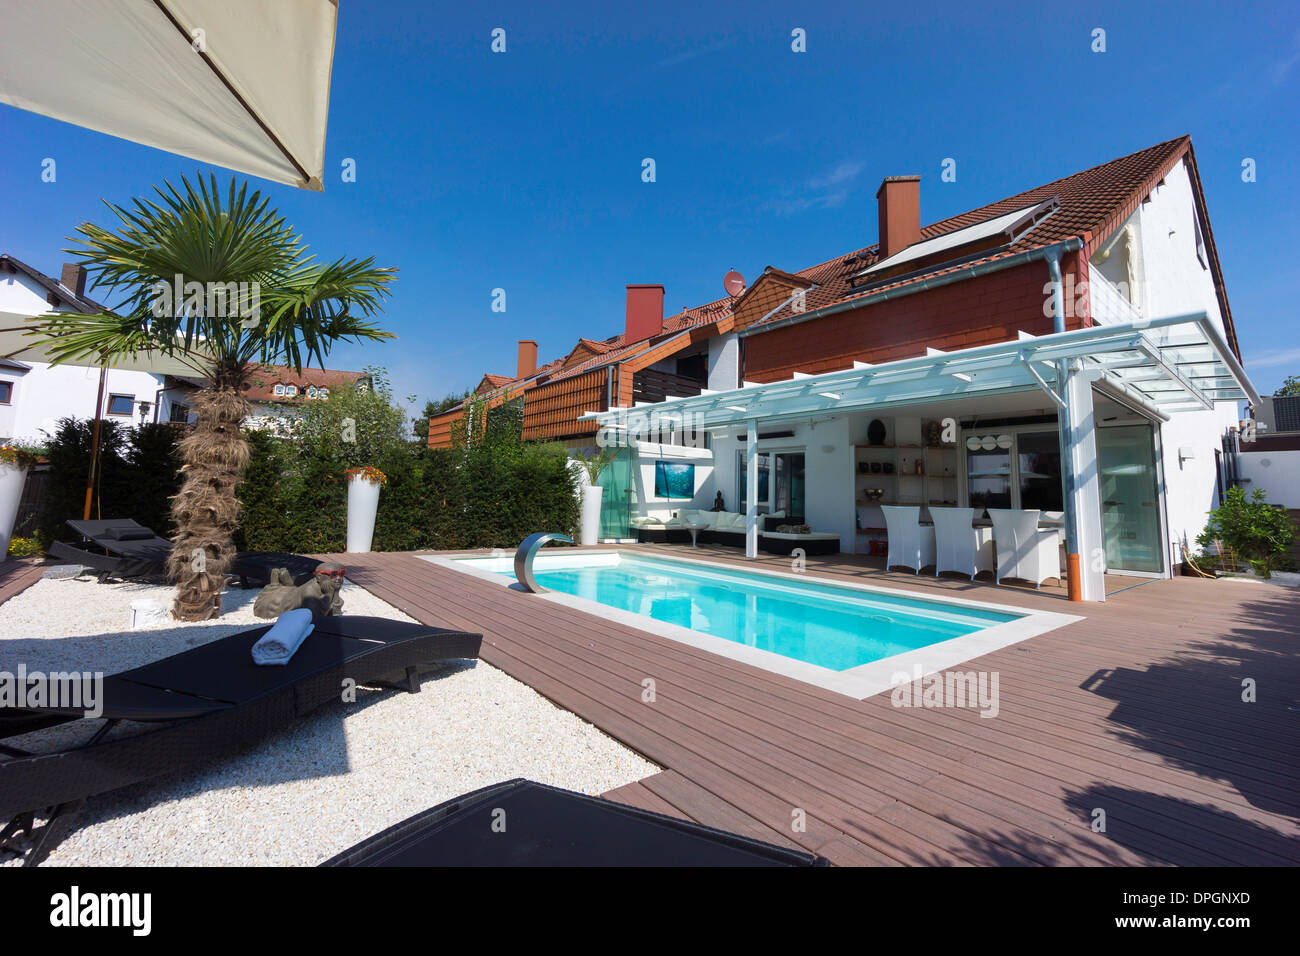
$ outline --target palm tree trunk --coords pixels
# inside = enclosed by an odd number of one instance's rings
[[[181,621],[200,621],[219,616],[225,577],[235,554],[233,536],[239,525],[240,504],[235,491],[250,457],[249,448],[241,433],[241,423],[251,407],[242,393],[239,369],[214,375],[214,388],[200,392],[194,400],[198,418],[194,430],[178,444],[184,461],[182,488],[173,500],[172,514],[177,533],[169,563],[169,573],[178,586],[172,614]]]

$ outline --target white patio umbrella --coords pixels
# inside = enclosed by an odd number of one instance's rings
[[[0,19],[0,102],[209,163],[304,188],[321,191],[329,89],[338,0],[41,0],[7,5]]]

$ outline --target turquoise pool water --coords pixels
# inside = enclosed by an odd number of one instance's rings
[[[533,575],[543,587],[829,669],[840,671],[968,634],[1021,617],[1017,614],[912,598],[879,591],[864,591],[808,581],[765,576],[680,562],[619,555],[618,562],[602,566],[558,567],[537,560]],[[496,571],[513,579],[513,571]]]

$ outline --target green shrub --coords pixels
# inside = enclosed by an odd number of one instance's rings
[[[164,424],[147,424],[132,428],[107,419],[101,421],[100,473],[92,499],[92,516],[133,519],[167,537],[173,532],[170,517],[171,499],[179,488],[178,432]],[[44,451],[50,465],[36,536],[43,548],[56,540],[72,540],[75,536],[66,525],[67,519],[80,519],[84,516],[85,490],[92,446],[93,422],[86,419],[61,418]]]
[[[346,533],[346,468],[368,463],[385,473],[389,479],[380,494],[373,547],[378,551],[447,550],[485,547],[515,548],[526,535],[542,529],[572,533],[579,519],[574,480],[562,447],[522,442],[510,410],[497,417],[495,409],[486,435],[472,446],[433,450],[407,437],[400,411],[394,417],[364,398],[346,404],[347,410],[357,414],[357,438],[370,433],[362,424],[376,425],[377,433],[361,457],[356,451],[342,451],[328,437],[347,415],[315,412],[310,424],[283,438],[260,432],[248,434],[252,456],[239,491],[243,510],[237,544],[241,549],[316,553],[343,551]],[[376,394],[388,401],[382,382]]]
[[[1271,577],[1271,572],[1286,555],[1295,540],[1296,530],[1287,511],[1283,507],[1267,504],[1263,489],[1255,488],[1249,496],[1238,486],[1228,490],[1223,505],[1210,513],[1205,530],[1198,536],[1197,541],[1203,548],[1218,540],[1248,562],[1255,571],[1265,578]]]

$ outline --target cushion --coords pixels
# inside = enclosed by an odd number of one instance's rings
[[[106,529],[102,537],[120,541],[143,540],[155,538],[155,533],[146,528],[115,527]]]
[[[772,512],[768,517],[777,518],[784,518],[786,515],[784,509]]]
[[[742,514],[725,512],[726,527],[742,529],[746,527],[747,521],[746,516]],[[720,527],[724,526],[720,523]]]
[[[775,531],[780,534],[811,534],[811,527],[805,524],[795,525],[783,524],[777,526]]]

